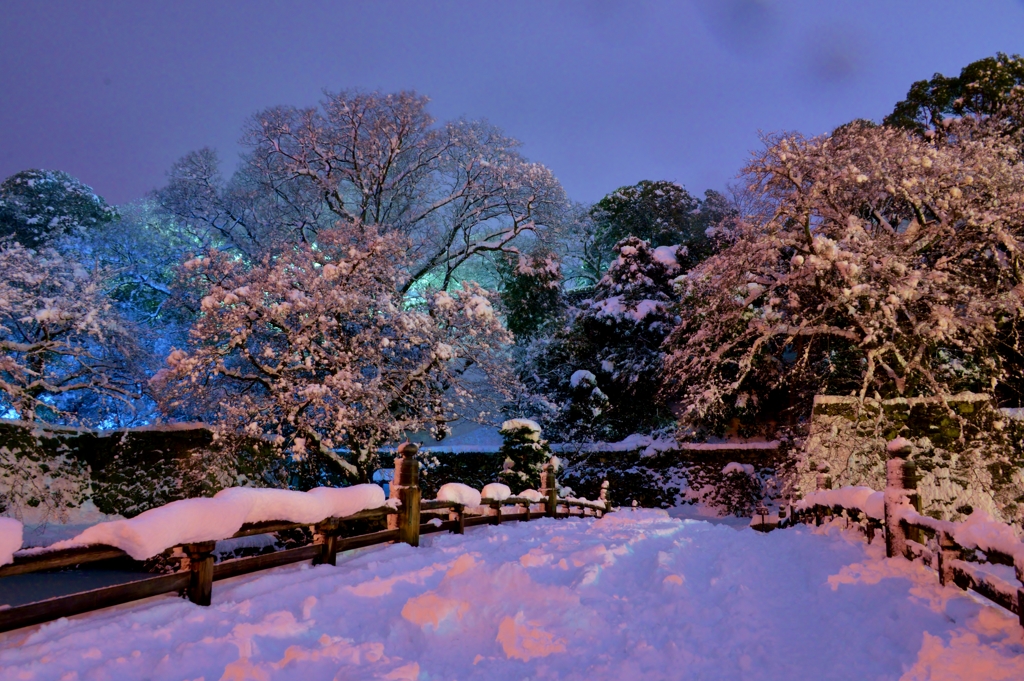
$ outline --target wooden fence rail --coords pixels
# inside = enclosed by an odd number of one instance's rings
[[[997,549],[970,548],[959,545],[953,537],[954,524],[921,515],[920,497],[917,493],[917,477],[914,463],[903,460],[899,452],[887,462],[887,487],[884,497],[884,519],[871,518],[860,509],[834,505],[830,506],[815,504],[798,510],[794,507],[778,527],[789,527],[801,522],[820,525],[827,519],[842,517],[864,532],[870,544],[878,531],[884,534],[887,557],[902,556],[910,560],[917,560],[934,569],[942,586],[953,584],[964,590],[971,589],[1019,616],[1019,623],[1024,627],[1024,589],[982,569],[985,563],[1013,567],[1016,580],[1024,586],[1024,550],[1016,556]]]
[[[350,516],[326,518],[313,525],[283,521],[270,521],[245,524],[228,539],[306,528],[313,532],[313,544],[258,555],[215,562],[216,541],[206,541],[175,547],[174,552],[186,556],[175,573],[141,577],[137,580],[17,606],[0,609],[0,632],[7,631],[163,594],[179,593],[198,605],[210,606],[214,582],[258,571],[309,560],[316,564],[336,565],[337,554],[344,551],[399,541],[418,547],[420,535],[445,531],[462,534],[467,527],[514,521],[528,521],[543,517],[570,517],[577,508],[580,516],[600,516],[613,509],[607,501],[607,481],[603,485],[599,502],[559,498],[553,462],[546,463],[541,478],[541,502],[516,496],[501,500],[482,499],[487,511],[484,515],[468,513],[463,504],[445,500],[421,500],[418,479],[417,445],[406,444],[399,448],[391,490],[392,505],[361,511]],[[82,565],[115,559],[129,559],[122,549],[108,546],[86,546],[48,551],[36,549],[17,552],[13,562],[0,567],[0,578]],[[342,525],[356,520],[386,521],[388,530],[345,536]],[[422,515],[447,515],[447,520],[421,522]],[[507,507],[516,507],[516,512],[504,513]]]

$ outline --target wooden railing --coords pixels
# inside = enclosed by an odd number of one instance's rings
[[[964,590],[971,589],[1017,615],[1024,627],[1024,589],[980,568],[985,564],[1012,566],[1017,582],[1024,584],[1024,547],[1015,555],[993,548],[962,546],[954,540],[957,524],[920,515],[921,501],[917,491],[917,476],[914,464],[897,457],[889,460],[887,468],[887,488],[884,494],[883,518],[872,518],[862,509],[834,505],[806,504],[804,508],[791,507],[788,518],[780,522],[779,528],[801,523],[822,524],[826,519],[845,518],[850,526],[861,529],[870,544],[880,531],[884,536],[887,557],[901,556],[921,562],[936,571],[939,582],[944,586],[952,584]]]
[[[140,573],[139,580],[0,609],[0,632],[6,631],[163,594],[179,593],[198,605],[211,605],[213,582],[258,571],[308,560],[316,564],[335,565],[339,552],[390,542],[403,542],[418,547],[420,535],[445,531],[462,534],[467,527],[514,521],[528,521],[542,517],[601,516],[612,509],[606,501],[607,481],[603,486],[600,502],[559,498],[553,463],[546,464],[542,476],[542,501],[516,497],[499,500],[482,498],[485,514],[471,513],[463,504],[444,500],[420,500],[416,445],[404,445],[399,451],[390,495],[397,504],[366,510],[344,517],[328,517],[313,525],[281,521],[246,523],[228,539],[307,528],[313,532],[313,542],[307,545],[258,555],[214,562],[215,541],[193,543],[167,550],[165,554],[183,555],[179,569],[172,573],[153,576]],[[36,549],[16,552],[13,563],[0,566],[0,578],[84,565],[116,559],[129,559],[128,554],[116,547],[95,545],[54,550]],[[385,521],[388,529],[362,534],[346,535],[343,528],[352,521]],[[431,522],[440,516],[448,516],[439,523]],[[504,512],[507,507],[515,507],[515,512]],[[422,523],[423,516],[434,516]]]

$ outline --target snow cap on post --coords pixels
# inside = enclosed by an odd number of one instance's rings
[[[890,458],[894,457],[899,458],[907,458],[911,453],[913,445],[909,440],[903,437],[897,437],[889,442],[887,445],[887,452]]]

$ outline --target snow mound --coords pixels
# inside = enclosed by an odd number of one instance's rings
[[[795,505],[796,510],[805,510],[815,505],[830,506],[839,506],[858,509],[871,518],[880,519],[884,518],[884,496],[882,492],[877,492],[869,487],[863,486],[854,486],[828,490],[817,491],[809,494]]]
[[[594,374],[587,370],[576,370],[570,378],[570,387],[576,388],[584,381],[591,385],[596,385],[596,378]]]
[[[465,506],[479,506],[481,503],[481,493],[468,485],[453,482],[442,485],[437,494],[437,499],[461,504]]]
[[[317,488],[307,493],[270,489],[228,488],[218,493],[215,497],[180,500],[145,512],[133,518],[100,523],[88,528],[72,539],[51,545],[55,549],[98,544],[120,548],[136,560],[145,560],[170,548],[182,544],[230,538],[244,523],[277,520],[311,524],[332,516],[347,516],[359,511],[383,506],[385,502],[384,490],[376,485],[359,485],[346,488]]]
[[[967,548],[977,548],[983,550],[994,550],[1014,556],[1019,555],[1024,557],[1024,548],[1011,526],[996,521],[985,510],[978,509],[973,511],[966,521],[954,524],[953,537],[956,543]]]
[[[520,418],[505,420],[501,427],[500,431],[510,431],[525,429],[538,434],[541,432],[541,427],[534,421],[530,419]]]
[[[501,483],[490,483],[481,490],[481,497],[499,501],[504,500],[512,496],[510,488],[508,486]]]
[[[887,452],[890,454],[894,454],[907,447],[912,447],[913,443],[909,440],[903,437],[897,437],[889,442],[887,445]]]
[[[754,466],[749,464],[743,464],[736,462],[729,462],[721,471],[722,475],[727,475],[736,473],[753,476],[755,472]]]
[[[660,264],[666,267],[670,273],[680,267],[676,254],[680,246],[659,246],[654,249],[653,254],[653,259]]]
[[[533,489],[528,489],[521,492],[516,496],[527,499],[535,503],[543,501],[546,497],[538,491]]]
[[[13,553],[21,548],[23,540],[23,526],[21,522],[12,518],[0,517],[0,565],[4,565],[13,562]]]

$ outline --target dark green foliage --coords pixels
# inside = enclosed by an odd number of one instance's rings
[[[491,483],[500,481],[504,458],[492,453],[433,453],[420,451],[419,459],[421,464],[420,473],[420,487],[423,499],[435,499],[438,489],[444,484],[450,482],[460,482],[478,490]],[[394,466],[391,460],[383,459],[382,465],[388,467]]]
[[[65,172],[33,169],[20,172],[7,178],[0,186],[0,239],[12,238],[27,247],[35,249],[49,244],[56,239],[65,235],[87,233],[113,220],[118,214],[89,187]]]
[[[580,302],[570,322],[550,338],[536,343],[531,349],[526,379],[535,390],[548,396],[560,405],[560,412],[553,424],[561,440],[617,440],[635,432],[648,432],[673,423],[673,417],[666,406],[655,399],[661,379],[661,343],[676,323],[672,279],[683,271],[677,260],[685,257],[686,249],[666,247],[656,251],[648,242],[629,236],[614,248],[618,256],[592,292],[593,297]],[[578,370],[594,374],[595,382],[578,380],[574,387],[572,377]]]
[[[892,113],[883,120],[886,125],[904,128],[922,134],[933,131],[941,131],[943,119],[950,116],[960,117],[972,114],[990,115],[998,111],[1012,93],[1024,89],[1024,60],[1018,55],[1009,56],[1000,52],[993,57],[988,57],[971,63],[964,67],[958,76],[948,77],[936,72],[930,80],[923,80],[913,83],[905,99],[897,103]]]
[[[506,326],[515,336],[517,343],[522,343],[534,337],[561,314],[565,306],[561,290],[562,279],[559,258],[553,253],[541,251],[527,255],[516,253],[502,253],[497,262],[497,266],[501,284],[500,294],[506,317]]]
[[[693,196],[682,187],[672,182],[643,180],[636,185],[621,187],[594,205],[591,214],[596,225],[595,246],[605,256],[602,265],[612,260],[614,246],[627,237],[634,236],[649,242],[652,246],[675,245],[687,246],[687,254],[680,263],[685,271],[714,253],[715,240],[706,233],[708,229],[736,213],[724,196],[712,190],[707,191],[703,200]],[[603,272],[595,272],[595,279]]]
[[[551,456],[551,451],[547,441],[540,438],[540,430],[535,423],[521,419],[514,419],[505,423],[500,431],[504,441],[498,455],[503,464],[503,469],[500,475],[501,481],[510,487],[515,494],[527,489],[535,489],[539,487],[541,469]]]
[[[0,424],[0,447],[10,452],[9,458],[19,471],[26,471],[26,459],[52,467],[53,477],[61,479],[63,484],[51,487],[48,498],[38,495],[35,503],[31,497],[12,495],[11,477],[0,478],[0,507],[47,505],[73,507],[90,497],[101,512],[131,517],[151,508],[184,498],[211,496],[224,487],[239,485],[280,486],[281,482],[275,475],[279,459],[260,443],[219,436],[207,427],[196,424],[165,428],[144,428],[108,431],[42,426],[3,420]],[[54,508],[53,517],[60,517],[59,508]]]
[[[613,505],[629,507],[635,501],[643,508],[668,508],[699,503],[715,510],[721,515],[751,516],[758,503],[780,498],[779,476],[784,469],[783,455],[761,451],[756,457],[741,456],[735,451],[690,453],[677,451],[667,451],[655,456],[646,456],[640,451],[600,453],[563,453],[566,466],[560,474],[560,484],[572,488],[577,496],[594,499],[599,495],[602,481],[609,480],[609,498]],[[748,458],[755,470],[754,476],[738,473],[722,474],[723,467],[737,458]]]

